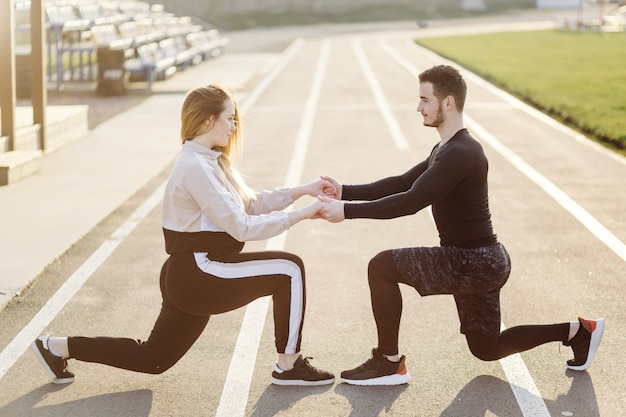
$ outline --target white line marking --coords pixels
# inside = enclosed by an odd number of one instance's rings
[[[245,103],[242,104],[242,110],[247,112],[280,73],[304,46],[305,42],[303,38],[296,38],[289,46],[285,52],[281,57],[279,63],[274,66],[272,70],[255,88],[246,98]]]
[[[550,417],[550,414],[523,360],[519,354],[514,354],[499,361],[505,373],[523,415],[527,417]],[[403,67],[413,75],[417,77],[418,73],[417,69],[398,53],[383,42],[379,42],[380,46]],[[505,328],[503,322],[500,327]],[[431,211],[431,220],[434,222]],[[475,126],[479,126],[475,121]]]
[[[542,189],[560,205],[571,214],[586,228],[611,250],[621,258],[626,261],[626,245],[598,221],[593,216],[550,181],[504,145],[469,116],[464,115],[466,123],[472,132],[476,134],[482,141],[486,142],[498,153],[506,160]]]
[[[0,379],[11,368],[32,342],[45,328],[91,276],[106,260],[123,241],[135,228],[160,202],[164,193],[165,184],[161,184],[142,205],[138,207],[132,215],[77,269],[31,320],[6,347],[0,354]]]
[[[520,407],[522,414],[526,417],[551,417],[546,405],[520,354],[514,354],[507,357],[500,359],[500,363],[506,375],[514,395]],[[501,330],[506,329],[505,325],[501,322]]]
[[[376,103],[383,118],[391,134],[393,140],[396,146],[400,150],[409,150],[410,146],[392,112],[381,87],[366,57],[362,47],[358,39],[353,38],[352,43],[353,49],[355,53],[374,96]]]
[[[408,72],[414,77],[417,83],[418,79],[419,71],[414,67],[412,63],[394,49],[389,46],[385,41],[379,40],[378,45],[388,54]]]
[[[229,368],[219,405],[215,415],[219,417],[235,417],[244,415],[246,407],[259,344],[263,330],[269,304],[269,297],[262,297],[247,305],[242,325]],[[292,157],[285,181],[285,187],[291,187],[297,185],[300,181],[307,154],[311,133],[327,65],[331,42],[327,39],[323,42],[315,73],[296,140]],[[268,240],[266,244],[266,250],[283,250],[288,231]]]

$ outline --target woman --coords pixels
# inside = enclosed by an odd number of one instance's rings
[[[175,163],[164,194],[162,209],[162,221],[166,250],[169,256],[161,271],[160,284],[163,300],[161,312],[147,341],[124,338],[96,337],[58,337],[40,336],[31,347],[54,383],[71,383],[75,377],[67,368],[67,358],[100,363],[124,369],[153,374],[161,373],[173,366],[189,349],[203,331],[211,315],[230,311],[243,306],[260,297],[269,295],[273,298],[275,341],[278,357],[271,382],[280,385],[321,385],[334,383],[334,375],[316,369],[300,354],[301,338],[306,299],[304,264],[296,255],[277,251],[241,253],[245,241],[266,239],[280,234],[303,219],[315,218],[322,204],[318,200],[303,208],[287,212],[282,211],[301,196],[334,195],[336,191],[328,180],[320,179],[304,185],[254,193],[246,185],[233,166],[241,146],[240,117],[236,102],[226,90],[215,84],[195,89],[188,93],[182,106],[181,127],[182,150]]]

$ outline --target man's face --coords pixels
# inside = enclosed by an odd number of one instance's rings
[[[423,122],[424,126],[439,127],[444,121],[443,104],[433,93],[433,85],[429,82],[420,83],[419,91],[420,99],[417,110],[423,117]]]

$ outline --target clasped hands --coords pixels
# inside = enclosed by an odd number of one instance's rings
[[[330,222],[335,223],[345,220],[344,209],[344,203],[341,199],[342,193],[342,185],[335,179],[329,176],[321,176],[320,179],[312,183],[318,191],[317,196],[317,201],[307,207],[308,218],[313,219],[324,219]]]

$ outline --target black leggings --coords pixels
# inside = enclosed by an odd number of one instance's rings
[[[528,325],[518,326],[506,329],[498,336],[495,337],[475,332],[467,332],[465,335],[470,350],[475,357],[485,361],[491,361],[498,360],[512,354],[519,353],[549,342],[566,341],[569,333],[570,323],[560,323],[562,324],[542,325]]]
[[[173,366],[190,348],[204,330],[212,314],[218,314],[239,308],[260,297],[272,295],[276,348],[279,353],[296,353],[300,351],[301,335],[306,301],[304,265],[300,258],[290,253],[275,251],[250,253],[236,253],[220,257],[219,261],[207,259],[204,255],[189,253],[172,255],[164,264],[161,272],[160,285],[163,299],[161,311],[147,341],[125,338],[101,337],[68,337],[70,357],[82,361],[100,363],[133,371],[155,374],[161,373]]]
[[[398,267],[395,259],[407,259],[398,256],[394,257],[392,250],[380,253],[371,260],[368,269],[368,275],[373,313],[376,322],[378,335],[378,352],[387,355],[394,355],[398,353],[398,336],[402,311],[402,299],[399,283],[406,284],[418,289],[424,285],[424,281],[432,281],[433,277],[429,276],[422,279],[416,276],[410,277],[403,276],[398,270],[407,270],[405,265]],[[569,323],[547,325],[530,325],[514,327],[503,331],[498,335],[492,335],[472,329],[464,331],[469,348],[473,355],[482,360],[497,360],[512,354],[527,350],[548,342],[559,341],[566,341],[569,333]],[[439,268],[432,262],[450,262],[439,254],[431,256],[434,248],[426,248],[422,251],[418,248],[410,248],[414,250],[413,256],[430,256],[430,267],[427,271],[440,271],[450,265]],[[499,302],[492,308],[497,308],[497,315],[499,318]],[[444,293],[456,295],[453,291]],[[457,303],[458,308],[465,306]],[[426,296],[437,292],[430,292]]]

